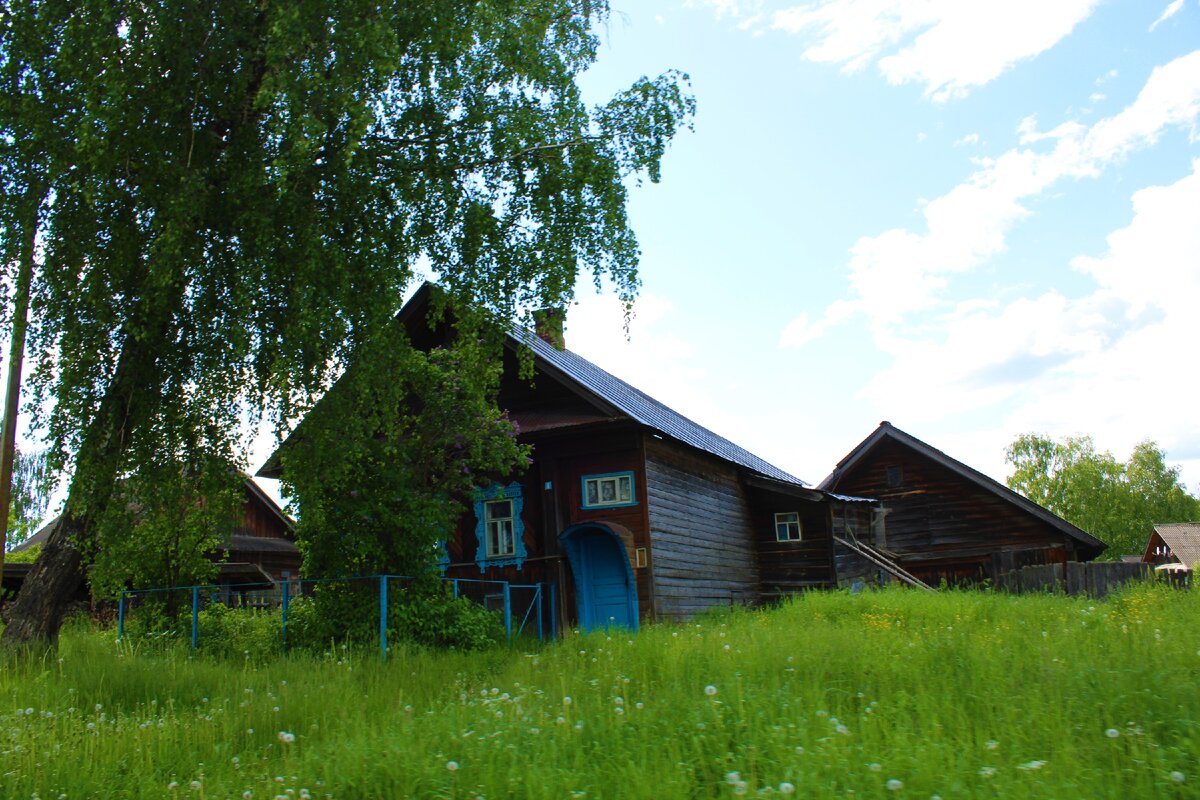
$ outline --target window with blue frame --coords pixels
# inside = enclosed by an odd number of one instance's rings
[[[632,471],[619,472],[595,475],[586,475],[582,477],[582,505],[584,509],[608,508],[637,505]]]
[[[515,482],[506,486],[496,485],[477,491],[474,506],[477,538],[476,563],[483,572],[489,567],[512,566],[521,568],[527,555],[523,540],[524,524],[521,518],[523,507],[522,486]]]

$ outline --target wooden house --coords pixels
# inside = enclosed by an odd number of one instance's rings
[[[614,624],[635,629],[641,619],[681,619],[714,606],[758,602],[802,589],[835,586],[833,535],[849,520],[870,519],[870,502],[820,491],[685,417],[563,347],[560,315],[557,326],[538,335],[515,327],[507,337],[499,402],[519,428],[519,438],[533,446],[533,461],[525,473],[483,490],[445,546],[443,565],[445,576],[556,585],[559,621],[588,629]],[[431,330],[425,322],[433,286],[420,289],[397,317],[417,346],[430,348],[448,340],[448,322]],[[533,352],[534,380],[519,377],[518,354],[523,347]],[[258,474],[278,478],[278,460],[273,456]]]
[[[1093,560],[1107,545],[1019,494],[885,421],[838,463],[837,467],[818,487],[825,491],[868,495],[880,501],[878,524],[858,532],[858,540],[866,542],[927,585],[976,583],[1024,566]],[[844,581],[858,575],[869,576],[875,569],[850,548],[838,548],[839,577]]]
[[[1200,523],[1191,523],[1154,524],[1154,531],[1150,537],[1141,561],[1159,567],[1166,565],[1177,565],[1184,570],[1193,571],[1200,558]]]
[[[218,565],[217,582],[223,585],[261,586],[268,587],[278,581],[299,576],[301,558],[295,539],[292,521],[279,507],[248,475],[243,482],[244,495],[241,515],[227,537],[210,556]],[[3,588],[16,593],[33,564],[5,563]],[[22,551],[45,542],[57,521],[57,516],[12,550]]]

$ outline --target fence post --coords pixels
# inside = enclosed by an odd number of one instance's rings
[[[459,596],[459,579],[453,579],[452,583],[453,589],[453,599],[457,600]]]
[[[543,596],[542,585],[539,581],[536,585],[537,617],[537,633],[539,641],[544,640],[543,629]]]
[[[386,575],[381,575],[379,592],[380,594],[380,640],[381,656],[383,660],[387,659],[388,652],[387,633],[388,589]]]
[[[284,580],[282,587],[282,639],[283,651],[287,653],[287,630],[289,603],[289,592],[290,580]]]
[[[509,581],[504,581],[503,586],[504,614],[504,619],[507,638],[510,642],[513,636],[512,625],[511,602],[511,591]]]
[[[126,590],[122,590],[119,595],[118,612],[118,641],[123,640],[124,636],[125,599]]]
[[[549,600],[550,616],[551,638],[557,638],[557,617],[556,594],[556,583],[550,582],[550,596]]]
[[[198,646],[198,621],[200,594],[199,586],[192,586],[192,619],[191,642],[191,650],[196,650]]]

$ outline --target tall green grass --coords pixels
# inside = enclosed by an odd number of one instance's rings
[[[856,595],[814,592],[775,609],[710,615],[688,624],[650,626],[637,633],[577,635],[538,649],[464,654],[398,649],[385,665],[374,650],[262,662],[214,660],[119,646],[110,634],[73,628],[54,655],[7,657],[0,668],[0,796],[7,798],[397,798],[401,797],[678,798],[754,796],[867,797],[1171,798],[1200,796],[1200,599],[1190,593],[1142,585],[1103,602],[1052,597],[953,592],[931,595],[899,590]]]

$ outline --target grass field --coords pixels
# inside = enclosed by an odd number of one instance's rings
[[[860,595],[812,593],[776,609],[710,615],[686,625],[653,625],[636,634],[571,636],[551,645],[469,655],[398,650],[382,665],[375,650],[324,658],[296,657],[257,664],[119,647],[111,633],[72,628],[54,655],[5,659],[0,670],[0,796],[7,798],[398,798],[402,797],[677,798],[754,796],[855,797],[1171,798],[1200,796],[1200,596],[1180,591],[1141,586],[1103,602],[1052,597],[950,592],[934,595],[898,590]]]

